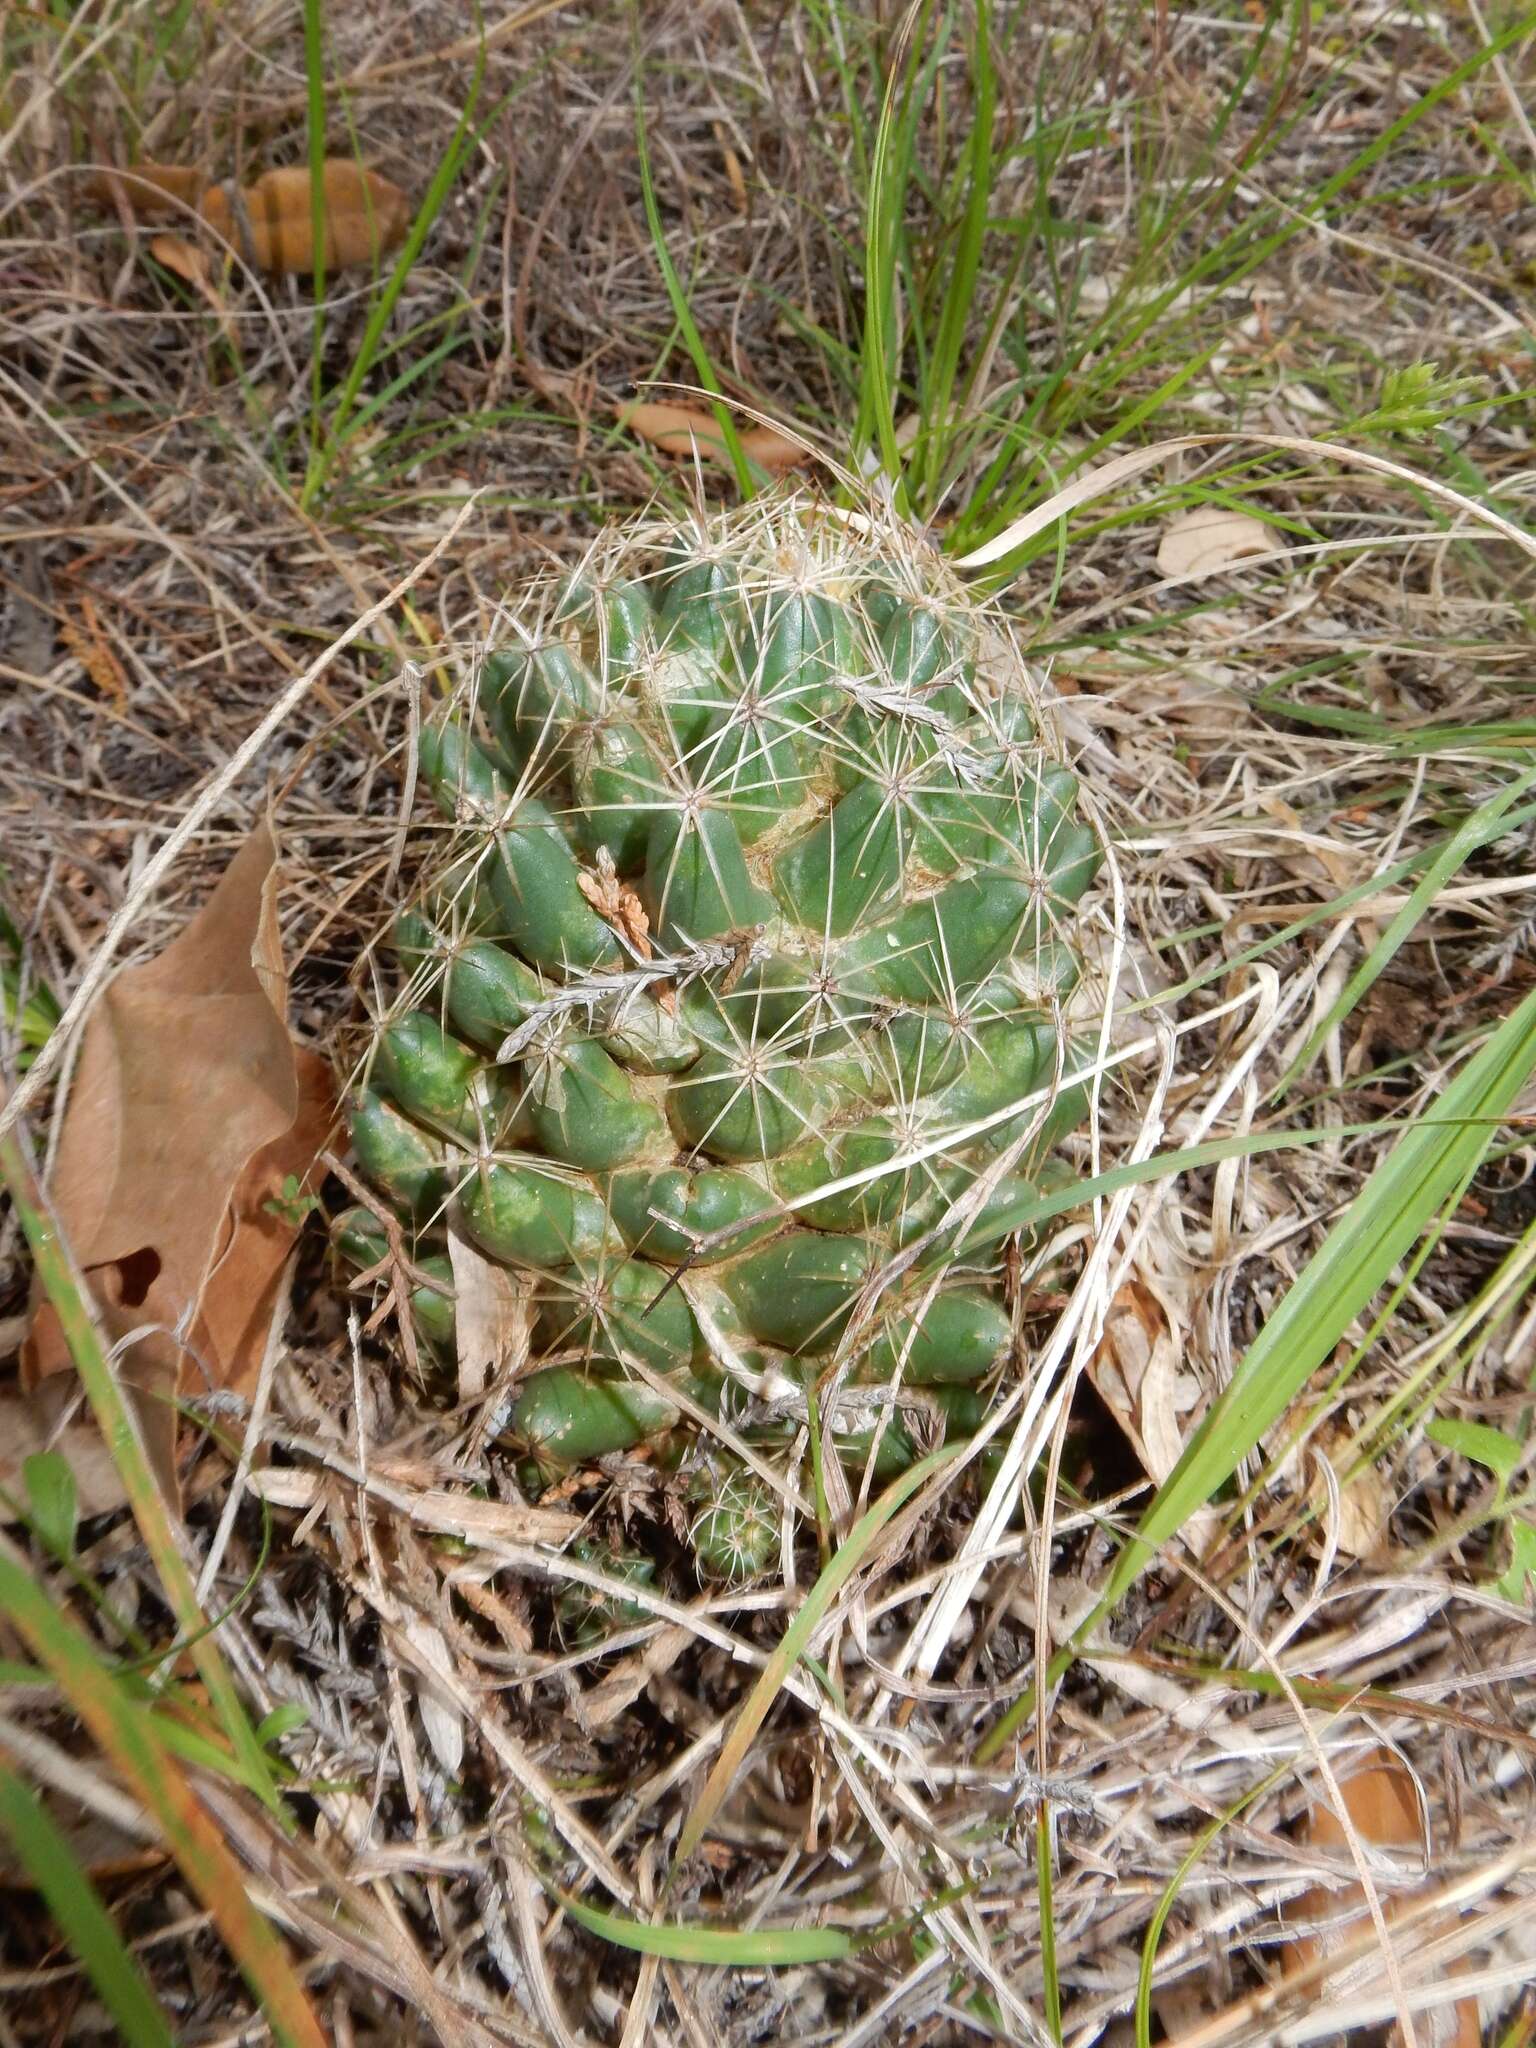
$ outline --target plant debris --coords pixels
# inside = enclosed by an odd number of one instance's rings
[[[195,212],[221,245],[240,254],[255,269],[273,275],[311,276],[317,268],[313,213],[313,179],[307,166],[271,169],[244,188],[204,182],[195,170],[140,162],[120,172],[95,172],[87,186],[94,199],[125,204],[138,217],[153,219]],[[403,239],[410,216],[409,197],[386,177],[349,159],[329,159],[323,165],[324,267],[327,272],[374,263]],[[206,250],[182,234],[154,236],[150,251],[189,280],[207,276]]]
[[[58,1145],[50,1189],[60,1224],[88,1280],[109,1341],[122,1347],[122,1376],[139,1396],[139,1413],[160,1481],[175,1497],[175,1399],[221,1391],[249,1395],[266,1345],[286,1261],[317,1193],[320,1157],[335,1118],[334,1093],[328,1063],[293,1041],[286,1019],[288,989],[277,919],[278,850],[270,829],[262,825],[246,840],[199,914],[155,959],[117,974],[87,1026]],[[73,1367],[55,1311],[39,1301],[22,1353],[23,1385],[32,1389]]]

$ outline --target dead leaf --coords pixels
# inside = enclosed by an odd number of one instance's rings
[[[574,1713],[589,1733],[609,1726],[628,1708],[653,1679],[669,1670],[692,1640],[692,1631],[678,1626],[665,1626],[647,1643],[626,1655],[611,1673],[584,1694],[574,1694],[570,1700]]]
[[[81,589],[76,596],[82,624],[78,626],[68,617],[61,621],[59,629],[61,636],[103,699],[120,711],[126,709],[129,694],[126,674],[119,658],[104,633],[90,593]]]
[[[1162,2029],[1162,2038],[1167,2042],[1176,2043],[1193,2034],[1208,2014],[1208,1991],[1205,1981],[1181,1981],[1154,1988],[1151,1995],[1153,2011]]]
[[[407,1517],[414,1526],[451,1536],[470,1546],[486,1546],[493,1556],[497,1545],[562,1544],[581,1528],[584,1518],[540,1505],[536,1507],[482,1500],[441,1488],[419,1491],[398,1488],[383,1480],[371,1464],[361,1490]],[[249,1489],[275,1506],[308,1511],[330,1483],[325,1472],[288,1466],[251,1472]],[[360,1485],[352,1467],[348,1467],[347,1496],[354,1499]]]
[[[1120,1285],[1107,1311],[1104,1332],[1086,1368],[1092,1384],[1131,1443],[1149,1476],[1159,1484],[1169,1476],[1183,1451],[1184,1439],[1179,1414],[1192,1412],[1197,1396],[1182,1371],[1182,1344],[1173,1319],[1144,1277],[1134,1277]]]
[[[730,458],[718,423],[712,415],[682,406],[658,402],[635,402],[618,410],[618,423],[652,444],[662,453],[691,461],[696,453],[700,460],[729,468]]]
[[[1161,574],[1172,577],[1203,577],[1225,570],[1240,560],[1262,557],[1277,552],[1272,529],[1248,514],[1232,512],[1216,505],[1200,505],[1174,517],[1163,531],[1155,561]]]
[[[209,307],[233,356],[238,360],[242,353],[238,326],[210,271],[209,251],[183,236],[169,233],[153,235],[148,245],[149,253],[166,268],[193,287]]]
[[[122,204],[137,218],[150,219],[185,213],[187,208],[196,206],[209,182],[197,168],[142,162],[123,168],[94,172],[87,182],[87,195],[100,203],[116,207]]]
[[[721,152],[722,160],[732,197],[733,204],[737,212],[744,214],[748,211],[748,198],[745,180],[739,157],[729,141],[724,123],[717,121],[713,124],[713,131]]]
[[[27,1498],[22,1469],[26,1458],[55,1449],[66,1458],[74,1474],[79,1513],[85,1519],[118,1509],[126,1500],[117,1467],[76,1382],[56,1375],[29,1392],[13,1385],[0,1392],[0,1485],[14,1501]],[[76,1412],[64,1421],[65,1409],[78,1397]],[[0,1504],[0,1522],[6,1518]]]
[[[311,199],[312,183],[308,168],[291,167],[269,171],[240,193],[245,220],[222,186],[207,194],[199,211],[235,247],[245,250],[245,226],[249,221],[250,257],[256,268],[280,275],[310,275],[316,268]],[[325,208],[324,262],[327,270],[372,263],[403,239],[411,212],[406,194],[388,180],[348,159],[328,160],[323,169]]]
[[[613,858],[606,846],[599,846],[596,857],[597,872],[595,876],[584,870],[577,872],[578,885],[587,902],[623,936],[627,938],[636,956],[643,961],[652,958],[648,916],[633,886],[619,880]]]
[[[662,402],[635,402],[619,409],[618,422],[664,453],[690,462],[695,458],[728,469],[731,465],[730,455],[714,413]],[[762,425],[740,432],[741,447],[751,462],[775,475],[809,459],[810,450],[780,429]]]
[[[308,1510],[325,1490],[327,1482],[324,1473],[298,1467],[274,1467],[251,1472],[248,1479],[248,1491],[273,1506],[286,1509]]]
[[[158,1477],[175,1499],[175,1395],[221,1388],[248,1393],[259,1367],[285,1262],[323,1172],[318,1157],[336,1118],[329,1071],[321,1060],[294,1047],[286,1023],[287,985],[276,916],[277,848],[264,825],[247,839],[203,908],[156,959],[117,974],[88,1023],[49,1190],[59,1221],[92,1288],[108,1342],[122,1346],[121,1377],[133,1389]],[[53,1307],[39,1299],[22,1356],[23,1385],[30,1390],[73,1366]]]
[[[1429,1844],[1412,1778],[1394,1752],[1379,1746],[1338,1783],[1353,1834],[1366,1846],[1409,1851],[1413,1859],[1428,1862]],[[1288,1920],[1329,1923],[1316,1932],[1301,1934],[1282,1951],[1282,1968],[1290,1975],[1332,1956],[1363,1933],[1368,1925],[1362,1888],[1353,1882],[1339,1888],[1313,1887],[1284,1908]],[[1442,2006],[1414,2016],[1419,2042],[1439,2048],[1478,2048],[1480,2029],[1477,2000],[1469,1997],[1452,2007]],[[1348,1849],[1345,1825],[1329,1806],[1319,1803],[1310,1808],[1299,1837],[1312,1848],[1336,1852]],[[1455,1923],[1448,1921],[1414,1930],[1415,1946],[1432,1939]],[[1387,1920],[1413,1895],[1400,1893],[1382,1900]],[[1403,2033],[1396,2025],[1389,2039],[1392,2048],[1401,2048]],[[1354,1969],[1380,1967],[1373,1958]],[[1330,1980],[1327,1994],[1334,1995],[1341,1988]]]
[[[236,195],[228,183],[209,186],[196,171],[153,164],[136,164],[123,171],[95,175],[88,188],[96,198],[114,200],[120,195],[136,215],[148,219],[186,211],[176,201],[191,202],[215,233],[259,270],[278,275],[310,275],[316,269],[309,168],[297,165],[268,171]],[[349,159],[332,159],[323,164],[325,228],[324,256],[327,271],[374,262],[403,239],[411,214],[408,196],[389,180]],[[157,236],[150,246],[158,260],[193,284],[201,284],[207,276],[206,257],[185,234]]]
[[[135,1839],[106,1817],[81,1809],[72,1810],[49,1788],[33,1786],[33,1791],[68,1844],[76,1863],[95,1884],[107,1884],[156,1871],[169,1862],[169,1852],[164,1848]],[[31,1870],[19,1860],[7,1838],[0,1845],[0,1887],[10,1891],[33,1892],[37,1885]]]
[[[208,273],[207,254],[196,244],[180,234],[159,234],[152,237],[148,245],[150,254],[167,269],[187,282],[204,290],[205,294],[212,291]],[[223,301],[218,301],[221,312]]]
[[[293,1048],[297,1096],[294,1118],[288,1128],[247,1162],[234,1189],[211,1278],[202,1300],[203,1322],[220,1382],[245,1395],[253,1385],[276,1307],[284,1268],[306,1211],[305,1204],[317,1191],[325,1173],[318,1159],[333,1134],[337,1115],[334,1085],[329,1064],[308,1049]]]
[[[1349,1431],[1324,1429],[1312,1449],[1313,1478],[1308,1500],[1339,1551],[1347,1557],[1366,1559],[1382,1556],[1393,1506],[1384,1479],[1374,1464],[1367,1464],[1346,1478],[1331,1454],[1334,1449],[1346,1456]]]
[[[528,1360],[530,1335],[528,1299],[515,1278],[504,1266],[487,1259],[450,1224],[449,1253],[453,1276],[459,1400],[466,1403],[476,1400],[505,1373]]]

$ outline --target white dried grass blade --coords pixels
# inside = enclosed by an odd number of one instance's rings
[[[1237,444],[1318,456],[1394,478],[1452,506],[1475,523],[1489,527],[1536,559],[1536,537],[1490,508],[1443,483],[1397,462],[1338,444],[1299,436],[1234,433],[1175,437],[1117,457],[1064,486],[982,546],[955,560],[955,568],[980,569],[1003,559],[1063,517],[1175,454],[1196,448]]]
[[[451,1697],[432,1675],[424,1675],[416,1700],[425,1733],[440,1767],[451,1777],[457,1777],[464,1758],[464,1735],[462,1719]],[[451,1675],[451,1666],[447,1642],[440,1628],[417,1614],[404,1614],[400,1624],[415,1648],[425,1673]]]
[[[459,1400],[467,1404],[479,1398],[515,1361],[527,1359],[529,1337],[527,1303],[511,1272],[488,1259],[450,1222],[447,1241],[454,1282],[455,1335]]]

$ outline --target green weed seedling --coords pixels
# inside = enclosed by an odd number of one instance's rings
[[[1515,1604],[1524,1604],[1528,1596],[1528,1580],[1536,1579],[1536,1520],[1530,1511],[1536,1502],[1536,1488],[1511,1498],[1508,1491],[1510,1481],[1526,1456],[1526,1445],[1514,1435],[1489,1425],[1463,1418],[1434,1416],[1427,1424],[1424,1432],[1430,1440],[1486,1469],[1494,1479],[1494,1501],[1488,1517],[1490,1524],[1506,1523],[1511,1553],[1509,1566],[1495,1582],[1495,1590]]]

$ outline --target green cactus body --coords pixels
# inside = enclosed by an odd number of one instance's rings
[[[419,1234],[424,1258],[450,1218],[486,1254],[533,1275],[536,1368],[519,1384],[509,1434],[539,1474],[650,1444],[689,1479],[692,1540],[703,1576],[730,1584],[767,1568],[779,1545],[778,1512],[692,1419],[701,1404],[773,1452],[800,1426],[754,1406],[753,1379],[809,1390],[836,1368],[846,1392],[830,1440],[851,1464],[875,1451],[881,1475],[984,1415],[988,1386],[1015,1365],[1013,1326],[1002,1293],[1002,1242],[1058,1162],[1049,1152],[1086,1112],[1078,1047],[1060,1013],[1081,971],[1075,919],[1101,859],[1070,772],[1052,757],[1012,639],[919,542],[886,531],[870,542],[809,500],[785,496],[682,538],[641,527],[597,547],[579,577],[530,606],[515,647],[487,657],[469,690],[422,734],[421,778],[454,830],[392,939],[407,988],[379,1032],[353,1122],[360,1166]],[[451,1341],[447,1297],[433,1310],[436,1345]]]
[[[702,1465],[689,1492],[697,1508],[688,1531],[702,1576],[729,1586],[749,1583],[766,1572],[779,1548],[782,1523],[781,1505],[763,1480],[738,1464],[713,1459]]]
[[[364,1172],[403,1215],[424,1224],[442,1213],[449,1185],[441,1142],[421,1129],[391,1103],[370,1089],[363,1089],[354,1100],[351,1122],[352,1144]]]
[[[569,1580],[562,1588],[555,1604],[560,1631],[571,1649],[582,1649],[601,1642],[617,1630],[637,1625],[649,1618],[646,1606],[615,1592],[609,1594],[583,1581]],[[655,1562],[635,1550],[617,1548],[582,1537],[573,1545],[570,1554],[614,1582],[643,1589],[650,1587],[655,1575]]]

